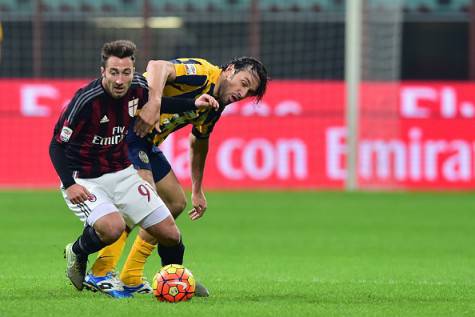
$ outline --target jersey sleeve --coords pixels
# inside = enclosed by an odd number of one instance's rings
[[[50,143],[49,152],[51,161],[61,181],[64,188],[67,188],[76,183],[69,167],[66,155],[66,147],[72,136],[76,126],[77,120],[73,123],[68,120],[72,113],[74,105],[79,97],[79,93],[76,94],[71,101],[63,110],[55,126],[53,136]]]
[[[192,129],[192,133],[196,138],[200,139],[204,139],[209,138],[209,137],[215,126],[220,117],[222,112],[220,110],[219,112],[214,114],[210,119],[201,124],[194,124]]]
[[[173,114],[186,112],[187,111],[194,111],[198,109],[195,105],[195,101],[194,99],[186,98],[178,98],[162,96],[162,102],[160,111],[163,113]]]
[[[65,144],[61,144],[57,142],[55,138],[53,137],[50,143],[49,152],[50,158],[53,165],[62,183],[64,188],[66,189],[75,183],[73,176],[72,170],[70,169],[65,151]]]
[[[55,127],[54,132],[54,138],[58,144],[68,143],[79,131],[86,121],[83,118],[88,108],[83,106],[88,102],[84,100],[83,94],[82,94],[80,89],[70,102],[64,109]]]
[[[172,61],[175,67],[176,77],[173,83],[182,84],[186,84],[194,86],[202,86],[207,82],[209,75],[210,67],[197,59],[177,59]]]

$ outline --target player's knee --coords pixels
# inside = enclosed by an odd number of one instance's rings
[[[175,233],[177,234],[174,234],[168,238],[168,244],[171,245],[177,245],[179,244],[181,240],[181,236],[179,232]]]
[[[110,232],[109,235],[109,239],[110,239],[109,243],[112,243],[118,240],[124,231],[125,229],[125,225],[123,226],[113,227]]]
[[[101,226],[95,227],[95,229],[100,238],[104,243],[109,244],[113,243],[113,242],[117,241],[124,231],[126,227],[124,223],[116,222],[117,223],[112,223],[102,224]]]
[[[185,197],[183,197],[174,201],[169,204],[169,209],[171,213],[175,219],[185,210],[187,202]]]
[[[181,237],[180,231],[179,231],[177,227],[176,230],[172,230],[168,231],[166,235],[164,235],[162,239],[160,239],[159,243],[165,246],[174,246],[180,243]]]
[[[118,240],[121,235],[123,231],[117,228],[112,229],[112,230],[100,233],[99,235],[102,241],[107,244],[111,244]]]

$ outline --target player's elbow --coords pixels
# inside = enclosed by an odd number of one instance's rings
[[[55,144],[56,142],[53,137],[49,145],[49,153],[51,159],[55,153],[55,148],[57,145]]]
[[[166,77],[167,81],[172,80],[176,77],[175,74],[175,70],[174,66],[171,62],[163,60],[152,60],[148,62],[147,69],[147,73],[150,74],[161,75]]]
[[[58,157],[60,157],[61,152],[63,149],[62,150],[62,145],[56,141],[57,140],[53,137],[51,140],[49,147],[49,155],[52,162],[55,162]]]
[[[147,65],[147,71],[153,70],[154,69],[159,68],[163,61],[161,60],[150,60]]]

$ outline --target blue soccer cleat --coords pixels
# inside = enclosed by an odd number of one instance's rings
[[[98,291],[108,295],[114,298],[128,298],[133,297],[132,293],[124,290],[123,284],[117,276],[112,272],[110,272],[105,275],[107,276],[98,277],[100,276],[95,276],[91,273],[87,274],[84,281],[84,287],[89,290],[94,292]]]
[[[140,284],[136,286],[131,286],[125,285],[123,286],[124,290],[130,294],[135,294],[133,293],[146,295],[149,294],[150,294],[154,291],[153,290],[150,284],[147,280],[143,279],[141,284]]]

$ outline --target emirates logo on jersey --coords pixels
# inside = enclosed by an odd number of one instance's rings
[[[138,108],[139,100],[140,99],[136,98],[134,99],[129,101],[128,104],[128,112],[130,117],[134,117],[136,113]]]
[[[117,126],[112,128],[112,136],[106,136],[94,135],[93,140],[92,138],[92,143],[96,145],[108,146],[112,145],[116,145],[123,141],[124,140],[127,133],[126,127],[122,126]]]

